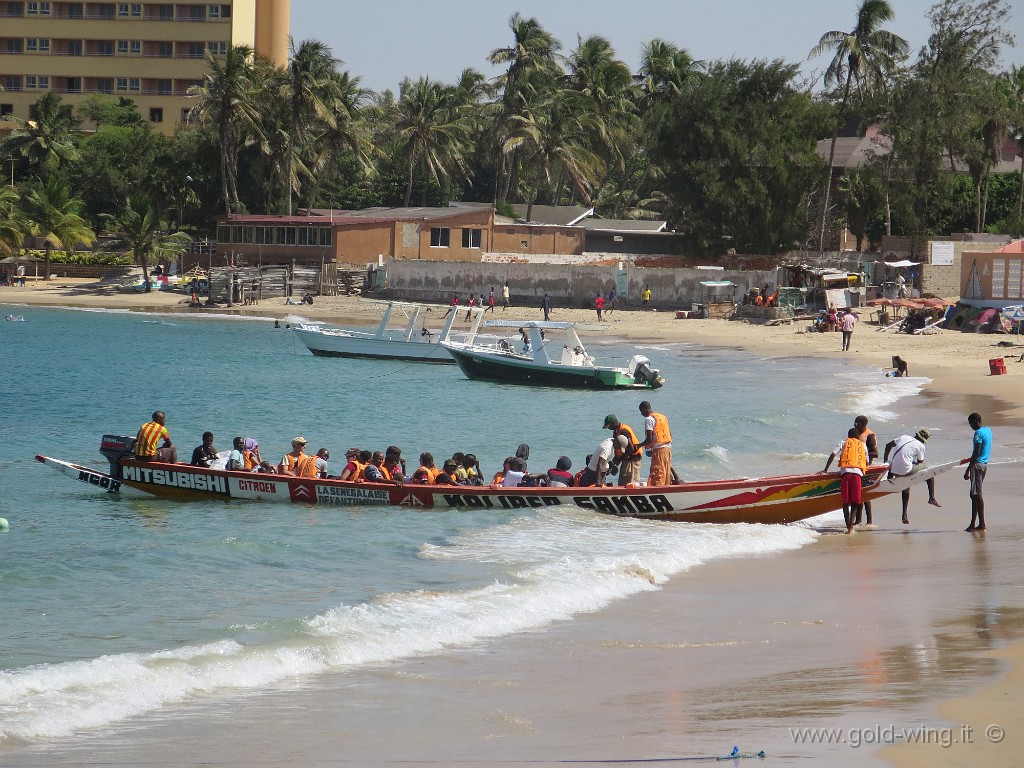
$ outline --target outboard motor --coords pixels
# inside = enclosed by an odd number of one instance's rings
[[[100,453],[106,457],[109,463],[111,476],[117,478],[121,477],[120,463],[122,458],[127,458],[133,455],[136,441],[136,436],[103,435],[101,440]]]
[[[664,385],[664,379],[657,370],[651,368],[649,358],[641,355],[636,355],[630,360],[629,369],[632,373],[635,382],[645,384],[654,390]]]

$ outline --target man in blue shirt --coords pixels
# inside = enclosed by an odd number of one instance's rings
[[[968,465],[963,478],[970,481],[970,488],[969,493],[972,505],[972,516],[970,524],[965,530],[970,531],[986,530],[982,490],[990,455],[992,440],[992,433],[990,428],[982,426],[982,416],[975,411],[968,416],[968,423],[974,432],[973,443],[973,451],[970,458],[962,461]]]

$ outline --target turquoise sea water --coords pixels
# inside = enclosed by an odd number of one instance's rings
[[[523,441],[531,445],[531,470],[544,470],[564,453],[578,466],[603,437],[602,420],[610,411],[639,430],[638,401],[647,398],[672,421],[675,464],[687,479],[816,471],[855,413],[866,413],[879,433],[902,430],[892,404],[919,389],[920,380],[894,380],[833,361],[753,358],[684,345],[642,347],[669,382],[657,393],[596,393],[497,385],[466,380],[456,367],[313,358],[287,331],[260,320],[0,307],[25,316],[25,322],[0,325],[4,377],[0,383],[0,513],[12,526],[0,536],[0,635],[0,749],[119,726],[134,716],[188,707],[193,700],[262,690],[276,682],[434,653],[452,653],[514,632],[534,631],[643,591],[714,558],[778,551],[808,545],[817,536],[809,527],[689,526],[615,519],[574,510],[440,511],[121,499],[97,493],[34,462],[37,452],[105,468],[97,447],[103,433],[133,434],[154,409],[163,409],[183,461],[208,428],[224,450],[236,434],[256,437],[275,463],[297,433],[333,452],[332,474],[348,446],[377,449],[397,443],[411,464],[423,449],[441,458],[457,450],[476,452],[488,474]],[[627,358],[633,348],[610,339],[590,344],[597,356]]]

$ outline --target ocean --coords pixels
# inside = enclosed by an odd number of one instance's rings
[[[816,471],[859,412],[868,416],[882,443],[911,428],[900,422],[898,401],[919,392],[924,379],[887,379],[879,371],[837,361],[789,358],[759,359],[745,353],[686,345],[639,345],[668,382],[655,392],[583,392],[470,382],[454,367],[315,358],[286,330],[264,320],[0,306],[26,320],[1,326],[5,376],[0,384],[0,514],[11,526],[0,535],[0,638],[0,751],[90,737],[144,724],[149,717],[186,717],[202,704],[268,693],[275,685],[400,663],[416,657],[472,653],[511,634],[541,639],[552,628],[662,586],[716,560],[778,553],[813,545],[820,537],[813,524],[772,527],[685,525],[612,518],[567,508],[496,511],[446,511],[119,499],[86,488],[33,461],[41,453],[105,469],[98,447],[103,433],[132,435],[156,408],[162,410],[182,461],[209,429],[223,450],[235,435],[256,437],[266,457],[277,462],[296,434],[332,452],[331,473],[339,473],[345,449],[399,445],[412,468],[421,450],[442,458],[457,450],[476,453],[488,475],[522,442],[531,445],[530,471],[542,471],[567,454],[576,470],[605,435],[601,423],[608,412],[640,430],[639,401],[649,399],[672,423],[675,465],[685,480]],[[634,347],[604,337],[589,343],[593,355],[626,361]]]

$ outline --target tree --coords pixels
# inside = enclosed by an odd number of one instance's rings
[[[643,92],[647,108],[656,103],[665,103],[678,94],[689,77],[704,70],[704,63],[694,60],[687,51],[671,43],[655,38],[644,45],[642,49],[640,67],[635,79]]]
[[[857,12],[857,21],[853,30],[846,32],[833,30],[825,33],[810,54],[812,58],[830,51],[834,54],[825,74],[825,87],[843,83],[838,119],[833,132],[822,197],[822,209],[818,245],[819,251],[824,251],[833,167],[839,127],[846,119],[852,86],[856,85],[859,90],[869,93],[875,89],[884,86],[886,73],[905,57],[908,49],[908,41],[879,27],[895,17],[888,0],[863,0]]]
[[[6,256],[16,254],[21,250],[25,238],[30,232],[29,223],[18,207],[19,195],[15,187],[6,185],[0,188],[0,253]]]
[[[469,140],[465,122],[457,109],[452,109],[452,99],[445,85],[421,78],[414,82],[403,81],[400,96],[388,120],[391,126],[389,136],[398,157],[403,158],[406,170],[406,186],[404,206],[410,205],[414,179],[417,169],[427,173],[439,184],[455,176],[469,177],[465,157]]]
[[[672,202],[668,212],[674,229],[683,233],[690,251],[703,255],[717,256],[732,248],[739,252],[772,254],[801,246],[806,236],[808,221],[808,194],[823,166],[815,151],[815,139],[827,126],[832,112],[794,84],[799,68],[781,61],[735,61],[710,63],[705,75],[691,78],[659,118],[654,130],[653,158],[665,174],[663,189]]]
[[[13,115],[8,117],[20,126],[13,131],[0,144],[0,152],[20,156],[28,160],[30,174],[43,178],[77,161],[79,154],[74,139],[79,127],[79,121],[75,116],[71,105],[65,104],[56,94],[47,93],[33,105],[34,119],[24,120]]]
[[[82,204],[78,198],[73,197],[66,182],[56,176],[31,183],[23,203],[32,234],[44,239],[45,253],[45,278],[49,280],[51,248],[57,248],[70,255],[77,244],[91,245],[96,239],[94,232],[80,215]]]
[[[287,156],[288,216],[292,211],[292,194],[300,189],[294,170],[296,146],[307,141],[315,126],[321,125],[329,129],[336,127],[337,121],[333,107],[341,95],[335,75],[339,61],[333,57],[328,46],[317,40],[303,41],[297,50],[294,46],[294,41],[289,39],[292,55],[288,69],[287,88],[289,103],[289,122]]]
[[[1017,141],[1018,147],[1022,148],[1021,155],[1021,166],[1016,213],[1018,224],[1024,223],[1024,67],[1013,65],[1006,75],[1012,94],[1012,102],[1013,107],[1011,125],[1013,139]]]
[[[92,93],[79,102],[76,108],[77,113],[82,120],[93,122],[95,130],[99,130],[103,126],[141,126],[146,124],[134,101],[126,97],[115,97],[101,93]]]
[[[230,46],[224,55],[206,54],[206,74],[202,85],[189,87],[188,95],[197,101],[188,114],[190,122],[213,127],[217,130],[220,148],[221,193],[224,210],[229,213],[241,211],[238,181],[238,166],[239,152],[246,135],[262,137],[259,99],[253,85],[253,49],[247,46]]]
[[[152,289],[149,278],[149,262],[154,259],[174,259],[190,246],[191,238],[185,233],[180,231],[169,234],[151,198],[145,195],[136,193],[127,198],[123,208],[116,214],[105,214],[109,229],[114,233],[114,238],[102,245],[101,250],[108,252],[115,251],[119,252],[130,251],[136,262],[142,267],[145,291],[149,293]]]

